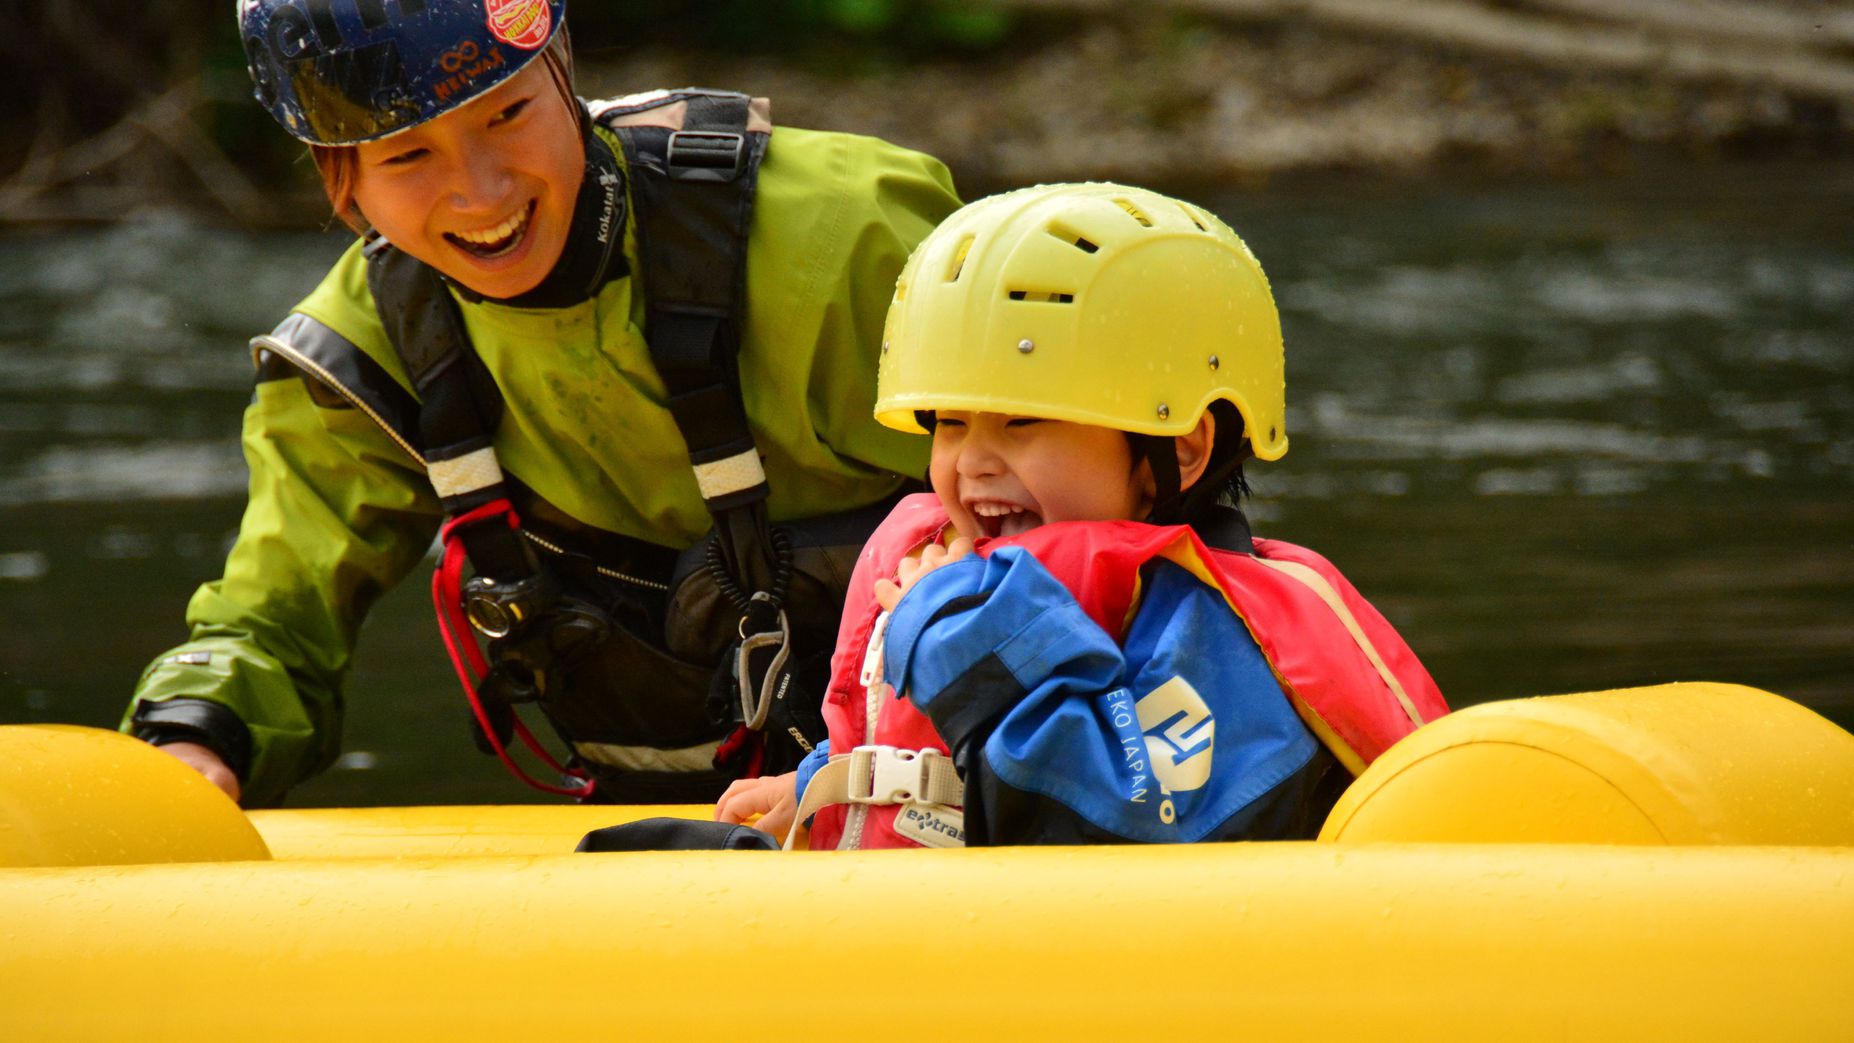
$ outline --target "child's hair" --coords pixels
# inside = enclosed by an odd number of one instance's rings
[[[354,145],[325,145],[310,143],[308,148],[335,217],[357,234],[364,234],[369,224],[355,203],[355,191],[358,174],[358,153]],[[574,93],[572,52],[567,27],[563,24],[554,34],[540,56],[563,99],[574,112],[582,136],[590,132],[590,118]]]

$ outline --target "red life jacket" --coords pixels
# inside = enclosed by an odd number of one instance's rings
[[[1005,544],[1024,547],[1066,588],[1095,623],[1119,640],[1137,604],[1140,566],[1157,557],[1173,562],[1218,591],[1254,637],[1301,719],[1354,776],[1398,739],[1449,710],[1433,680],[1397,632],[1326,559],[1309,550],[1277,540],[1255,539],[1255,555],[1210,549],[1189,526],[1156,526],[1134,521],[1051,523],[1009,540],[978,540],[980,555]],[[879,609],[872,590],[877,579],[893,578],[903,558],[942,536],[949,520],[934,494],[918,494],[902,500],[866,544],[852,576],[823,709],[834,755],[868,744],[950,752],[929,721],[907,699],[883,698],[873,735],[866,735],[866,691],[858,679]],[[917,846],[892,830],[898,806],[871,806],[862,833],[862,847]],[[834,849],[842,833],[846,805],[819,810],[810,835],[812,849]]]

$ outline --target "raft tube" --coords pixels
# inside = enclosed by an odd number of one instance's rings
[[[1429,725],[1379,759],[1335,810],[1327,842],[825,853],[723,852],[567,854],[591,811],[609,825],[614,809],[506,808],[504,821],[458,809],[365,809],[254,814],[276,859],[0,868],[0,1039],[173,1039],[256,1032],[291,1038],[507,1038],[563,1033],[647,1037],[814,1039],[834,1031],[878,1031],[885,1037],[1229,1038],[1312,1039],[1390,1035],[1441,1039],[1854,1038],[1846,969],[1854,959],[1854,843],[1837,830],[1854,810],[1854,737],[1763,692],[1709,684],[1531,700],[1463,712]],[[1560,842],[1398,840],[1395,830],[1487,832],[1474,815],[1536,820]],[[62,758],[40,737],[39,777],[99,771],[85,756],[115,745],[123,763],[156,752],[102,733],[82,733],[83,754]],[[1746,842],[1736,816],[1765,813],[1800,779],[1785,842]],[[1760,744],[1742,741],[1745,720],[1811,740],[1772,743],[1788,760],[1758,767]],[[1727,800],[1711,790],[1734,779],[1768,780],[1786,774],[1756,801]],[[30,818],[12,788],[19,772],[0,772],[0,822]],[[1673,805],[1642,795],[1651,753],[1679,784],[1660,786]],[[17,759],[19,730],[0,727],[0,763]],[[1655,825],[1655,841],[1615,810],[1625,801]],[[1564,806],[1613,804],[1570,828]],[[488,848],[538,845],[560,854],[483,854]],[[193,822],[190,785],[167,807]],[[1476,779],[1503,799],[1464,797]],[[75,798],[59,803],[63,816],[88,814]],[[317,843],[347,858],[304,858]],[[1532,751],[1490,758],[1488,746]],[[1632,842],[1590,842],[1606,830]]]
[[[1371,765],[1342,796],[1322,829],[1321,840],[1348,841],[1854,846],[1854,736],[1796,702],[1747,686],[1711,683],[1679,684],[1489,703],[1457,711],[1408,736]]]

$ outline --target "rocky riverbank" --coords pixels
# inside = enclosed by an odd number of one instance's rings
[[[581,92],[594,98],[691,83],[744,90],[773,99],[776,123],[870,133],[932,152],[952,165],[966,194],[1042,180],[1112,178],[1163,185],[1264,185],[1284,174],[1339,172],[1389,179],[1461,172],[1572,175],[1605,171],[1650,156],[1659,165],[1773,156],[1854,159],[1854,3],[1844,0],[988,0],[827,0],[750,8],[773,40],[743,37],[747,8],[662,1],[663,15],[582,8],[576,23]],[[204,0],[176,0],[201,9],[170,33],[156,11],[136,7],[142,22],[106,49],[106,23],[63,4],[33,14],[8,37],[50,41],[29,69],[27,99],[0,120],[18,155],[0,154],[0,222],[113,221],[148,206],[210,212],[250,225],[302,225],[326,217],[309,165],[257,108],[223,9]],[[985,31],[956,45],[916,21],[935,12],[980,19]],[[825,9],[875,12],[887,21],[853,30],[816,13]]]
[[[1419,176],[1445,167],[1504,172],[1579,173],[1607,169],[1643,153],[1708,160],[1769,154],[1847,156],[1854,136],[1854,98],[1759,77],[1670,76],[1665,69],[1596,69],[1293,18],[1255,24],[1104,19],[1054,39],[1012,47],[987,57],[852,74],[788,61],[697,53],[639,53],[617,62],[585,61],[580,79],[589,93],[614,94],[649,86],[695,83],[732,87],[773,98],[776,123],[856,130],[918,147],[945,158],[965,183],[988,186],[1056,179],[1113,178],[1168,184],[1203,182],[1261,183],[1281,173],[1341,170]]]

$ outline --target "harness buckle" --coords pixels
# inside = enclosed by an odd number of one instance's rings
[[[461,595],[465,618],[474,630],[489,639],[508,638],[559,601],[559,591],[549,575],[538,572],[516,581],[501,582],[485,576],[475,576],[463,585]]]
[[[784,685],[790,684],[790,676],[784,669],[790,654],[790,627],[786,614],[779,608],[776,618],[777,629],[747,633],[747,617],[742,617],[740,628],[742,639],[736,649],[734,669],[738,686],[743,724],[750,730],[759,731],[764,727],[774,700],[784,696]],[[773,655],[756,687],[752,666],[753,655],[764,649],[772,649]],[[765,593],[755,593],[754,599],[766,598]]]
[[[902,803],[926,803],[930,787],[930,773],[933,759],[945,756],[934,750],[913,750],[884,745],[863,745],[853,749],[850,755],[848,790],[848,802],[852,804],[886,805]]]
[[[724,182],[732,181],[741,171],[746,151],[746,135],[737,132],[693,131],[673,131],[669,137],[665,155],[668,175],[674,180]]]

